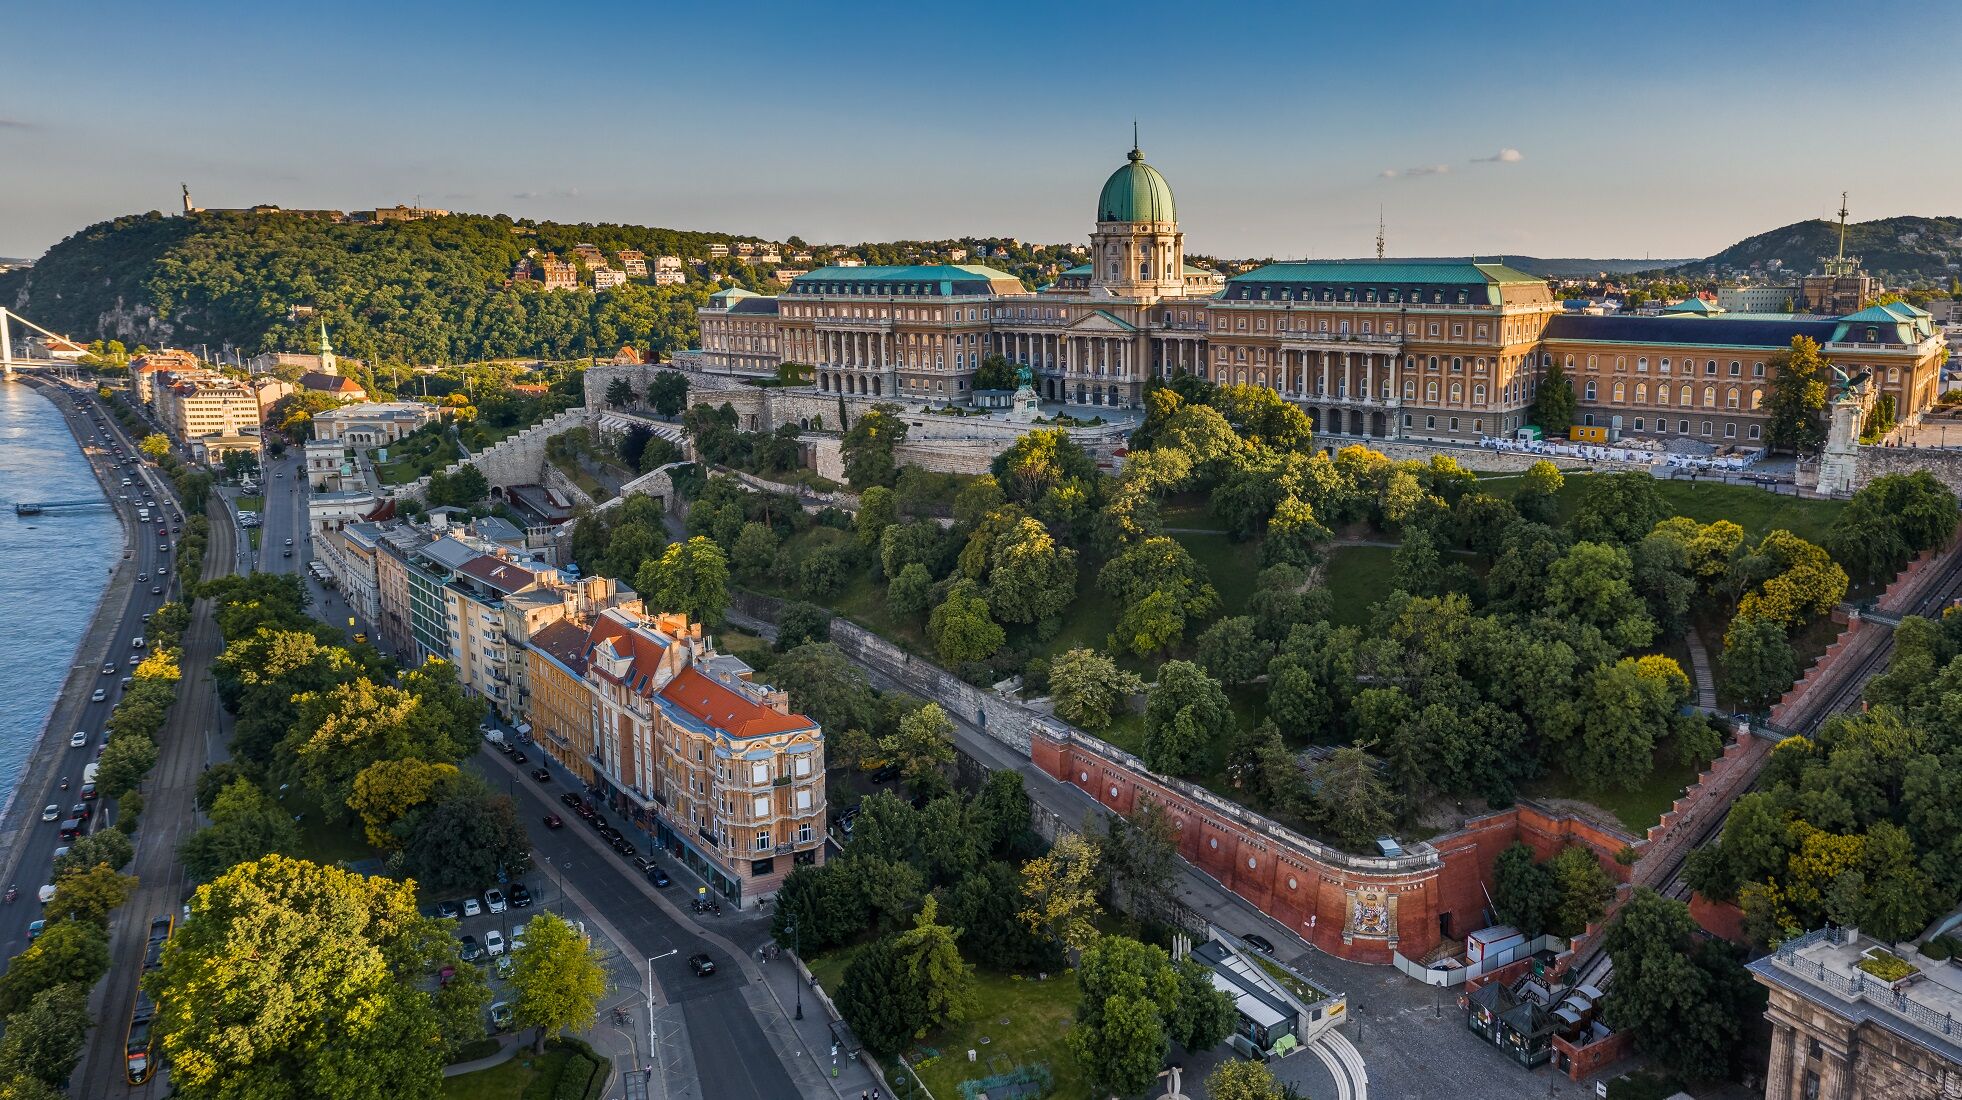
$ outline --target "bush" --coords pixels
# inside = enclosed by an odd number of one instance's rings
[[[1945,937],[1938,937],[1921,945],[1919,952],[1923,957],[1937,961],[1948,960],[1952,954],[1951,946]]]
[[[461,1045],[449,1060],[451,1064],[467,1062],[491,1056],[500,1050],[501,1045],[495,1037],[485,1037]]]

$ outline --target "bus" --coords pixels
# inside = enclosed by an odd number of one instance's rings
[[[155,1068],[152,1028],[157,1009],[149,995],[140,985],[133,1003],[125,1044],[127,1083],[140,1086],[151,1078]],[[159,968],[164,947],[174,928],[174,916],[168,914],[152,918],[143,966],[145,975]]]
[[[139,521],[147,524],[151,517],[149,508],[138,508]]]

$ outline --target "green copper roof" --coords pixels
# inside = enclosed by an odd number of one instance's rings
[[[828,266],[816,269],[796,278],[794,282],[839,281],[866,282],[919,282],[961,277],[1017,281],[1014,275],[983,265],[895,265],[851,267]]]
[[[1712,316],[1728,312],[1698,297],[1691,297],[1681,302],[1665,307],[1661,312],[1671,315],[1701,315]]]
[[[1060,273],[1065,276],[1072,275],[1090,275],[1092,272],[1092,265],[1085,263],[1070,268]]]
[[[1431,262],[1363,261],[1294,261],[1273,263],[1233,277],[1232,283],[1307,283],[1481,285],[1545,283],[1544,279],[1500,264],[1470,263],[1453,261]]]
[[[1127,156],[1128,163],[1117,169],[1107,180],[1100,194],[1096,218],[1097,222],[1176,222],[1176,215],[1172,190],[1162,174],[1144,162],[1142,151],[1134,147]]]

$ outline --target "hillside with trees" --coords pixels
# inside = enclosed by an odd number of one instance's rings
[[[1962,217],[1902,216],[1848,224],[1846,232],[1846,252],[1861,258],[1863,267],[1891,284],[1930,283],[1939,287],[1948,287],[1957,275],[1955,264],[1962,261]],[[1703,260],[1690,262],[1674,269],[1679,274],[1697,274],[1775,265],[1793,277],[1815,270],[1820,257],[1835,255],[1839,246],[1839,225],[1826,219],[1813,219],[1785,225],[1747,238]]]

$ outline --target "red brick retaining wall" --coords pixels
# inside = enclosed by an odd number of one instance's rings
[[[1459,831],[1410,848],[1402,858],[1354,856],[1312,840],[1190,784],[1152,775],[1131,755],[1056,722],[1037,721],[1030,742],[1031,759],[1049,775],[1080,788],[1114,813],[1132,812],[1142,795],[1161,806],[1178,830],[1180,854],[1247,901],[1329,954],[1361,962],[1390,963],[1393,951],[1419,959],[1448,937],[1457,938],[1484,926],[1492,866],[1499,852],[1516,841],[1526,843],[1544,858],[1573,843],[1588,847],[1617,881],[1626,881],[1629,869],[1613,858],[1633,839],[1582,820],[1526,804],[1476,818]],[[1372,910],[1389,915],[1374,921]]]

